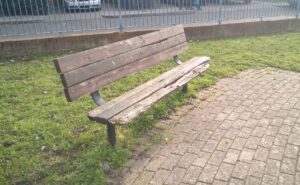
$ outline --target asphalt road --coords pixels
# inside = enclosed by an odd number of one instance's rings
[[[98,11],[86,11],[66,13],[62,12],[45,16],[28,16],[20,17],[20,16],[8,18],[9,17],[0,17],[0,39],[14,38],[18,38],[17,35],[21,35],[21,37],[27,36],[48,34],[53,35],[78,32],[95,31],[97,30],[102,31],[120,30],[120,26],[123,30],[163,26],[177,24],[203,23],[207,23],[232,20],[263,18],[283,16],[291,17],[296,15],[296,10],[289,7],[289,4],[285,1],[273,3],[269,1],[253,1],[249,4],[245,4],[241,2],[231,2],[225,5],[220,6],[217,4],[207,4],[201,7],[201,10],[193,9],[180,9],[176,6],[164,5],[158,9],[148,10],[143,10],[123,11],[120,17],[118,11],[118,10],[111,6],[107,7],[102,6],[102,10]]]

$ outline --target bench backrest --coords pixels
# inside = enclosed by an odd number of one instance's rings
[[[187,44],[183,26],[179,25],[168,28],[122,41],[96,48],[63,57],[56,60],[55,65],[57,70],[60,74],[66,96],[68,101],[72,101],[84,95],[89,94],[98,90],[106,85],[140,70],[144,69],[187,50]]]

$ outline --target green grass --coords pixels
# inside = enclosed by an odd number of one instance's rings
[[[86,115],[88,111],[95,107],[88,96],[72,103],[67,103],[64,97],[61,84],[52,62],[55,56],[46,56],[28,59],[0,60],[0,180],[0,184],[104,184],[107,176],[102,169],[102,164],[108,163],[111,169],[119,168],[125,163],[134,147],[139,141],[139,137],[155,126],[155,120],[164,118],[177,107],[187,102],[188,98],[192,98],[198,90],[214,85],[220,78],[229,77],[249,68],[273,67],[300,72],[300,32],[268,36],[221,40],[193,42],[189,44],[190,49],[180,56],[181,60],[187,60],[195,56],[202,55],[212,56],[211,68],[201,77],[197,78],[191,82],[189,94],[185,95],[178,91],[169,96],[149,110],[127,127],[118,127],[118,145],[114,148],[109,146],[106,139],[106,128],[88,120]],[[161,64],[113,84],[102,90],[102,92],[106,99],[111,99],[140,84],[172,68],[176,65],[169,60]],[[155,135],[148,139],[154,142],[160,142],[161,136]]]

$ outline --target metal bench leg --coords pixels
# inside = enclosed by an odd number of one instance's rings
[[[115,125],[108,123],[107,126],[107,130],[109,143],[113,146],[116,144],[116,138]]]
[[[188,84],[186,84],[182,87],[182,91],[183,93],[187,93],[188,91]]]

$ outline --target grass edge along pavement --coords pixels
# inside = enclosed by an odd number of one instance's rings
[[[95,107],[90,98],[86,97],[70,104],[64,98],[61,85],[52,62],[55,56],[34,57],[27,59],[0,60],[0,161],[0,184],[104,184],[106,180],[106,169],[118,169],[127,161],[136,145],[140,142],[140,137],[146,135],[148,130],[154,127],[156,120],[167,118],[169,113],[181,105],[188,103],[196,96],[197,91],[215,84],[219,79],[232,76],[244,70],[255,68],[274,67],[290,71],[300,72],[300,33],[288,33],[275,35],[221,40],[193,42],[189,43],[189,50],[179,57],[183,62],[195,56],[204,55],[211,57],[210,68],[204,75],[192,81],[189,86],[191,91],[186,95],[176,91],[158,103],[128,126],[117,126],[118,136],[118,145],[114,148],[110,147],[106,138],[106,127],[89,121],[86,115],[88,111]],[[151,68],[112,84],[101,91],[104,97],[109,100],[142,83],[176,66],[173,61],[169,60]]]

